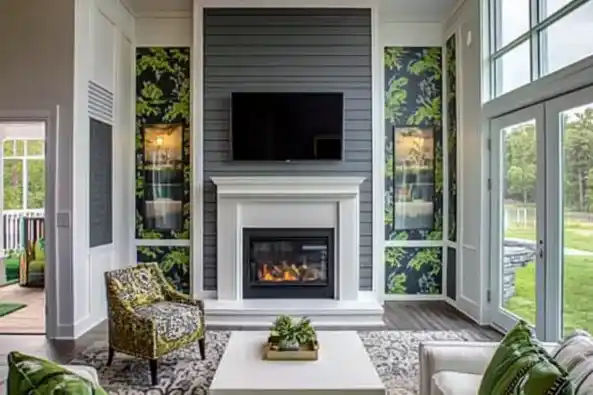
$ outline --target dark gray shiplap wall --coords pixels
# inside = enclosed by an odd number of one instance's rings
[[[204,181],[204,285],[207,290],[216,290],[216,188],[210,180],[212,176],[300,176],[323,175],[363,176],[367,179],[361,187],[360,266],[361,289],[368,290],[372,288],[372,197],[371,32],[370,10],[358,9],[206,9],[204,21]],[[343,92],[345,99],[345,157],[342,162],[258,163],[234,163],[230,161],[229,118],[230,96],[233,91],[304,92]]]

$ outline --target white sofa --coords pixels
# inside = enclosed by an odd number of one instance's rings
[[[495,342],[470,342],[448,341],[433,341],[421,343],[419,351],[420,367],[420,388],[419,395],[477,395],[482,376],[499,344]],[[544,347],[550,352],[557,343],[544,343]]]
[[[93,367],[80,365],[61,365],[65,368],[68,369],[77,374],[89,380],[98,385],[99,383],[98,375],[97,371]],[[0,365],[0,394],[5,394],[5,381],[8,374],[8,366],[4,365]]]

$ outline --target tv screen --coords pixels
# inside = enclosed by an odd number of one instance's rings
[[[342,93],[233,93],[231,107],[231,125],[232,159],[239,161],[279,161],[302,160],[338,160],[342,159],[343,143],[343,105],[344,101]]]

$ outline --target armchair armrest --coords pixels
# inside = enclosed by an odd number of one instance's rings
[[[198,306],[201,311],[203,316],[204,308],[204,304],[202,300],[194,298],[188,295],[182,293],[178,291],[167,281],[162,272],[159,269],[157,272],[158,279],[163,293],[166,300],[179,303],[187,304],[189,305]]]
[[[499,345],[499,342],[472,342],[450,341],[430,341],[421,343],[419,349],[420,371],[420,395],[430,395],[431,382],[433,375],[441,371],[453,371],[463,373],[482,375],[485,371],[491,359]],[[553,343],[543,343],[544,348],[548,351],[556,345]]]

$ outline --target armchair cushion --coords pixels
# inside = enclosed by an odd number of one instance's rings
[[[123,302],[127,302],[132,307],[142,306],[157,302],[164,301],[164,296],[157,275],[148,267],[137,267],[132,270],[120,270],[112,272],[111,283],[117,296],[117,298]]]
[[[175,341],[184,337],[189,336],[197,332],[201,329],[201,319],[202,311],[198,306],[172,302],[165,301],[139,307],[135,309],[136,313],[155,322],[157,335],[166,341]]]

